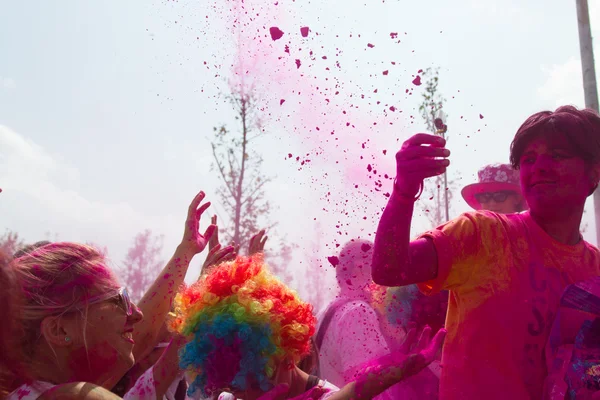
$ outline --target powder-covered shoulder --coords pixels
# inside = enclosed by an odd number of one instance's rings
[[[472,211],[464,213],[432,230],[420,235],[420,237],[429,237],[433,239],[437,237],[441,231],[450,238],[463,240],[471,236],[475,237],[479,240],[482,236],[497,238],[511,232],[515,229],[518,229],[519,219],[519,214],[504,215],[489,211]]]

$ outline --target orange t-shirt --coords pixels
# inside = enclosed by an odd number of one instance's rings
[[[485,211],[467,213],[421,236],[433,240],[438,256],[438,274],[436,279],[418,285],[424,293],[434,293],[440,290],[451,290],[446,325],[448,332],[443,351],[440,385],[440,400],[500,399],[505,400],[541,399],[546,370],[544,350],[561,295],[566,286],[600,274],[600,250],[582,240],[576,245],[571,246],[560,243],[553,239],[536,224],[528,213],[505,215]]]

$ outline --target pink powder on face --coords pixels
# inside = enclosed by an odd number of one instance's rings
[[[284,32],[282,31],[277,27],[272,27],[269,29],[272,40],[276,41],[277,40],[281,38],[283,36]]]
[[[300,29],[302,37],[307,37],[309,33],[309,27],[301,27],[301,29]]]
[[[103,342],[96,345],[88,350],[84,347],[77,348],[71,353],[71,357],[69,361],[69,366],[73,374],[72,380],[77,381],[83,381],[94,382],[100,376],[115,368],[119,363],[120,357],[114,346],[107,342]]]
[[[414,85],[419,86],[421,85],[421,78],[418,74],[415,79],[412,82]]]
[[[370,250],[371,248],[372,247],[368,244],[366,243],[362,243],[364,244],[361,244],[361,250],[364,252],[366,252]]]

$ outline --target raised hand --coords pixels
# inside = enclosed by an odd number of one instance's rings
[[[256,234],[252,236],[249,242],[248,255],[250,256],[255,254],[264,252],[264,247],[267,240],[269,236],[265,236],[265,230],[262,230]]]
[[[210,225],[202,235],[199,231],[200,219],[203,212],[212,204],[209,202],[200,205],[205,196],[204,192],[200,191],[194,198],[189,207],[182,240],[179,246],[180,248],[189,252],[193,255],[197,254],[203,251],[216,228],[216,225]]]
[[[447,158],[451,152],[443,146],[447,143],[443,137],[421,133],[413,136],[404,142],[401,149],[396,154],[396,164],[397,172],[394,189],[400,195],[413,198],[419,190],[425,178],[436,176],[444,173],[450,162]]]
[[[210,251],[218,245],[220,244],[219,239],[219,231],[217,221],[217,217],[218,216],[214,215],[211,218],[211,225],[215,225],[215,229],[213,235],[210,237],[209,242],[209,251]]]
[[[221,248],[220,243],[211,249],[209,243],[209,252],[201,270],[201,275],[209,268],[218,264],[235,259],[236,255],[235,249],[232,245]]]
[[[424,358],[424,360],[427,365],[434,361],[436,357],[441,350],[447,333],[445,329],[440,329],[432,339],[431,337],[432,331],[430,327],[426,326],[423,330],[419,339],[414,349],[414,353],[421,354]]]

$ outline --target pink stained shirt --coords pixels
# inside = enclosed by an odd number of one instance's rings
[[[352,371],[369,361],[389,354],[389,348],[381,331],[377,315],[373,308],[367,302],[360,300],[352,300],[339,307],[332,319],[323,338],[322,346],[319,350],[320,378],[326,379],[338,387],[342,387],[353,380]],[[401,389],[399,385],[395,385],[373,399],[378,400],[391,400],[399,398]],[[327,309],[322,313],[325,315]]]
[[[440,400],[500,399],[504,400],[541,399],[546,370],[544,350],[562,292],[567,285],[587,279],[600,273],[600,254],[598,249],[582,240],[574,246],[562,244],[553,239],[534,222],[528,213],[505,215],[485,211],[467,213],[421,236],[433,240],[438,256],[438,274],[435,280],[418,285],[424,293],[434,293],[445,289],[450,291],[446,328],[448,332],[443,351],[440,387]]]

